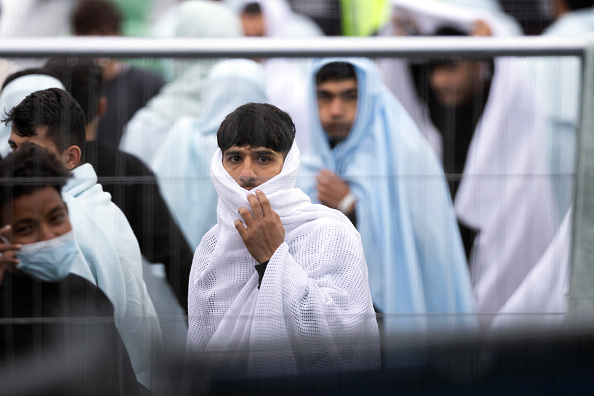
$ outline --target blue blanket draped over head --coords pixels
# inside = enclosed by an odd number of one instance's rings
[[[352,193],[356,196],[357,227],[361,234],[369,273],[369,282],[374,305],[385,315],[384,328],[387,333],[431,330],[473,325],[476,319],[471,315],[450,315],[475,312],[466,259],[442,168],[427,142],[405,110],[384,85],[374,64],[369,59],[356,58],[352,59],[321,59],[314,62],[310,82],[311,142],[311,149],[303,155],[298,186],[311,197],[313,202],[318,202],[315,177],[322,168],[336,173],[348,182]],[[315,73],[329,62],[348,62],[354,66],[358,85],[358,99],[356,119],[347,138],[332,149],[319,121],[315,89]]]

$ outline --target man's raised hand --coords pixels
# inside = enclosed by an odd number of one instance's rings
[[[237,219],[234,224],[251,256],[259,263],[263,263],[269,260],[280,245],[284,242],[285,230],[277,213],[272,210],[269,200],[262,191],[256,190],[255,195],[249,194],[248,199],[254,214],[253,217],[248,209],[243,207],[239,208],[238,212],[243,219],[243,224],[241,220]]]

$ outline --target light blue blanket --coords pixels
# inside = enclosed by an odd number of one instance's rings
[[[351,191],[356,197],[357,227],[361,234],[369,273],[369,282],[374,305],[387,316],[383,326],[387,333],[431,330],[474,325],[475,317],[457,314],[473,313],[474,309],[467,264],[443,171],[433,151],[403,108],[384,85],[374,64],[368,59],[356,58],[352,59],[322,59],[314,62],[311,80],[311,148],[303,157],[298,184],[311,198],[313,202],[317,202],[316,176],[321,169],[328,169],[348,181]],[[358,102],[356,119],[346,140],[331,149],[319,120],[315,92],[315,74],[324,64],[344,60],[354,65],[358,84]]]

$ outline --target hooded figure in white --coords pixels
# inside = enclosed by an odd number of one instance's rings
[[[489,81],[488,95],[484,103],[484,108],[471,135],[460,181],[454,199],[454,206],[459,222],[478,231],[470,250],[469,263],[478,312],[496,314],[506,303],[541,257],[553,239],[559,223],[546,155],[545,120],[533,88],[528,82],[522,60],[514,58],[498,58],[493,61],[493,71],[480,74],[482,81]],[[398,19],[405,15],[410,27],[414,26],[419,34],[432,35],[437,28],[446,26],[469,32],[474,28],[488,31],[483,35],[504,36],[510,34],[487,13],[441,4],[439,10],[430,2],[412,2],[401,0],[393,2]],[[380,65],[385,82],[403,104],[440,157],[444,159],[444,139],[433,122],[428,105],[417,93],[409,63],[398,60],[383,60]],[[490,324],[491,316],[481,315],[484,325]]]
[[[160,92],[148,102],[146,106],[138,111],[127,124],[119,148],[140,158],[150,165],[155,153],[163,142],[174,123],[185,116],[201,117],[205,106],[201,95],[206,78],[218,60],[214,59],[191,59],[189,60],[177,60],[175,64],[175,79],[164,86]],[[196,38],[221,38],[240,37],[242,34],[240,21],[224,4],[208,1],[187,1],[179,4],[175,37]]]
[[[233,375],[262,376],[291,375],[374,368],[379,368],[379,334],[368,285],[366,264],[359,234],[346,217],[336,210],[313,204],[301,190],[294,188],[300,161],[297,145],[293,142],[279,173],[257,186],[258,200],[264,193],[285,230],[284,241],[276,249],[261,274],[261,265],[250,253],[248,244],[240,234],[237,220],[246,218],[238,214],[238,209],[252,207],[247,195],[255,193],[242,188],[226,169],[222,161],[225,154],[218,148],[212,159],[211,176],[219,197],[217,212],[218,223],[203,238],[195,254],[190,278],[189,297],[189,328],[187,346],[189,352],[209,352],[209,362],[221,361],[223,371]],[[247,104],[234,112],[265,106],[276,109],[273,114],[284,114],[269,104]],[[273,132],[268,130],[264,133],[269,139]]]
[[[217,148],[216,133],[225,116],[239,106],[251,102],[266,102],[266,80],[262,66],[254,61],[242,59],[223,60],[214,67],[205,82],[201,97],[205,106],[203,115],[199,118],[190,116],[183,117],[173,125],[167,136],[155,154],[151,165],[158,179],[161,192],[189,242],[192,249],[196,248],[205,233],[217,223],[216,215],[217,195],[211,182],[209,170],[212,157]]]

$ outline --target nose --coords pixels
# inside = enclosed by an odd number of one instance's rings
[[[253,166],[251,159],[247,158],[243,162],[241,171],[239,176],[239,180],[242,182],[252,182],[256,180],[256,174],[254,173]]]
[[[433,70],[430,75],[430,83],[434,90],[435,89],[441,89],[447,87],[447,86],[449,79],[448,73],[447,73],[441,68],[438,67]]]
[[[39,235],[39,241],[45,241],[53,239],[57,237],[58,236],[50,226],[49,224],[43,223],[40,228]]]
[[[333,99],[330,104],[330,109],[331,115],[335,118],[342,116],[344,107],[341,98],[337,96],[337,97],[333,98]]]

